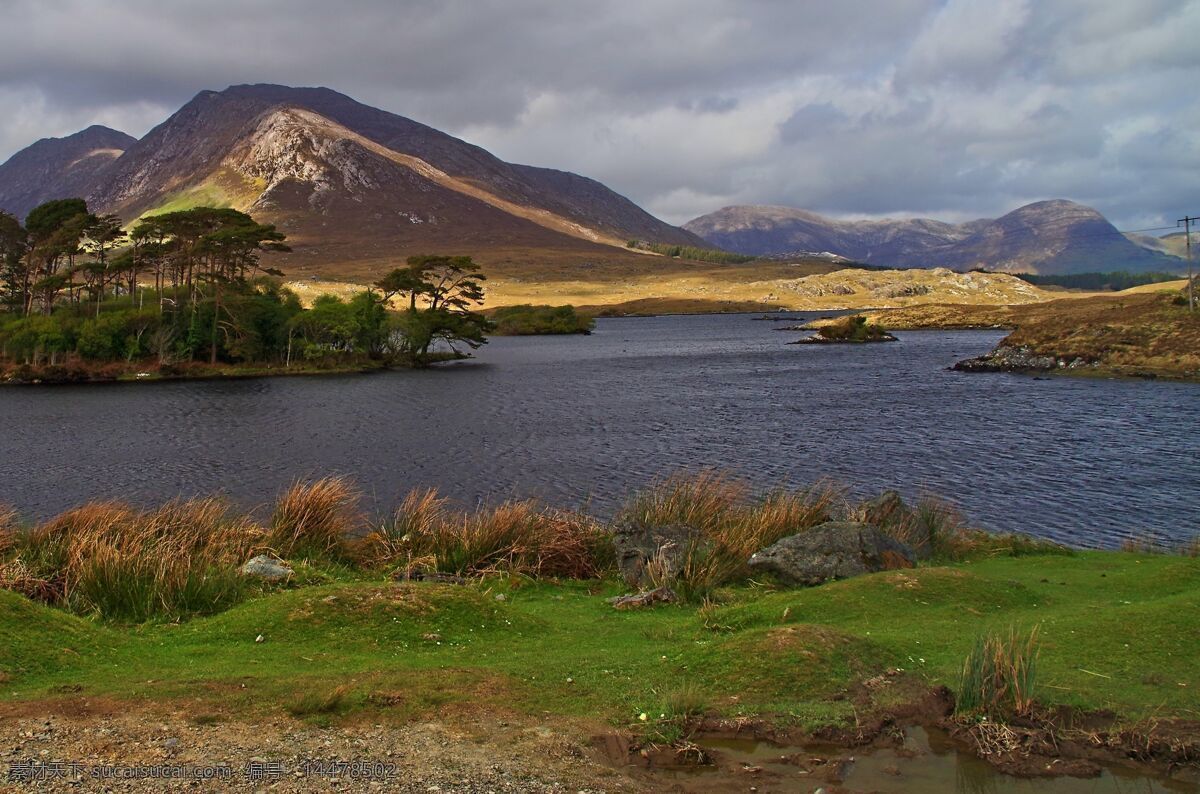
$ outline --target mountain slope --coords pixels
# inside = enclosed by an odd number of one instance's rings
[[[651,217],[631,202],[592,180],[542,169],[507,164],[486,151],[420,123],[358,103],[343,95],[325,88],[292,88],[270,85],[235,86],[221,92],[203,92],[133,146],[116,165],[105,184],[90,197],[97,204],[120,209],[125,214],[141,213],[167,197],[210,177],[231,153],[251,145],[257,136],[279,131],[266,121],[282,110],[309,112],[292,118],[286,126],[308,123],[321,128],[316,137],[341,136],[379,154],[384,149],[413,159],[401,165],[429,167],[457,180],[457,185],[486,193],[511,205],[543,211],[592,230],[586,237],[624,239],[632,232],[643,231],[664,242],[697,243],[694,236]],[[354,184],[354,162],[342,161],[337,167],[347,173],[344,188]],[[243,171],[270,171],[274,165],[251,166],[242,159]],[[234,183],[223,186],[237,192],[254,190],[252,185]],[[299,171],[291,176],[302,181],[308,177]],[[303,158],[304,152],[298,149],[288,156]],[[587,195],[580,194],[579,185],[587,185]],[[277,148],[270,156],[277,158],[283,154]],[[419,215],[420,206],[409,207]],[[325,192],[335,187],[326,183]]]
[[[205,204],[236,207],[282,227],[296,251],[278,263],[287,269],[320,270],[329,275],[359,275],[383,268],[413,253],[469,253],[488,263],[588,262],[600,257],[651,265],[654,259],[624,249],[629,237],[703,246],[698,237],[658,220],[598,182],[565,172],[505,163],[483,149],[409,119],[366,106],[330,89],[248,85],[202,92],[106,166],[78,190],[47,197],[83,194],[93,208],[132,220],[145,214]]]
[[[97,125],[66,137],[42,139],[16,154],[0,166],[0,209],[22,218],[34,207],[50,199],[82,195],[90,191],[99,177],[136,140],[123,132]]]
[[[1175,232],[1158,237],[1135,233],[1126,233],[1125,236],[1133,243],[1154,252],[1161,253],[1186,260],[1187,254],[1186,235],[1182,232]],[[1192,248],[1200,254],[1200,233],[1192,231]]]
[[[686,223],[684,228],[725,249],[751,254],[783,254],[795,251],[827,251],[867,263],[903,267],[946,267],[958,270],[982,268],[1012,272],[1058,273],[1092,271],[1174,269],[1178,262],[1130,243],[1096,210],[1067,200],[1051,200],[1026,205],[996,220],[981,219],[957,225],[928,219],[864,221],[840,221],[793,208],[742,206],[726,208]]]

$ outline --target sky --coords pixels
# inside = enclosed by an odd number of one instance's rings
[[[731,204],[783,204],[847,218],[928,216],[954,221],[1000,215],[1030,201],[1064,197],[1094,206],[1124,230],[1175,224],[1175,218],[1200,212],[1200,0],[675,0],[74,0],[0,0],[0,161],[41,137],[62,136],[99,122],[140,137],[201,90],[258,82],[326,86],[477,143],[505,160],[570,170],[598,179],[667,221],[678,223]]]

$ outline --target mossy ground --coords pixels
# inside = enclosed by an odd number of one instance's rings
[[[462,586],[387,582],[343,571],[304,577],[310,584],[269,592],[213,617],[129,627],[94,622],[0,590],[0,701],[44,701],[66,691],[131,701],[177,702],[194,714],[219,712],[252,720],[287,713],[312,720],[405,720],[459,706],[594,720],[617,726],[651,724],[684,710],[731,717],[759,717],[801,727],[853,723],[864,704],[846,695],[865,680],[899,667],[898,684],[876,694],[873,706],[885,711],[906,693],[941,683],[955,689],[963,660],[977,636],[984,630],[1040,627],[1041,655],[1036,697],[1044,704],[1116,711],[1122,721],[1197,717],[1200,712],[1200,630],[1193,619],[1200,604],[1200,559],[1153,554],[1083,552],[1072,555],[1010,557],[879,574],[799,591],[745,585],[721,591],[717,604],[668,606],[641,612],[616,612],[603,599],[623,591],[616,581],[535,582],[498,577]]]

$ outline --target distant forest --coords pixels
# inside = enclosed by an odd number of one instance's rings
[[[1180,275],[1160,272],[1131,273],[1124,271],[1102,273],[1098,272],[1046,275],[1022,273],[1013,274],[1018,278],[1037,286],[1054,286],[1070,289],[1101,291],[1118,291],[1138,286],[1180,280]]]
[[[741,264],[753,261],[759,257],[728,252],[720,250],[634,240],[630,240],[626,246],[631,249],[648,251],[670,257],[722,264]]]

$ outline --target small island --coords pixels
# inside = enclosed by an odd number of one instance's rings
[[[789,343],[790,344],[853,344],[897,341],[896,337],[888,333],[886,329],[877,324],[868,322],[864,315],[849,315],[818,326],[814,335]]]
[[[570,305],[556,306],[522,304],[502,307],[486,312],[493,324],[492,335],[502,336],[590,334],[595,327],[595,320],[591,315],[577,311],[575,307]]]

